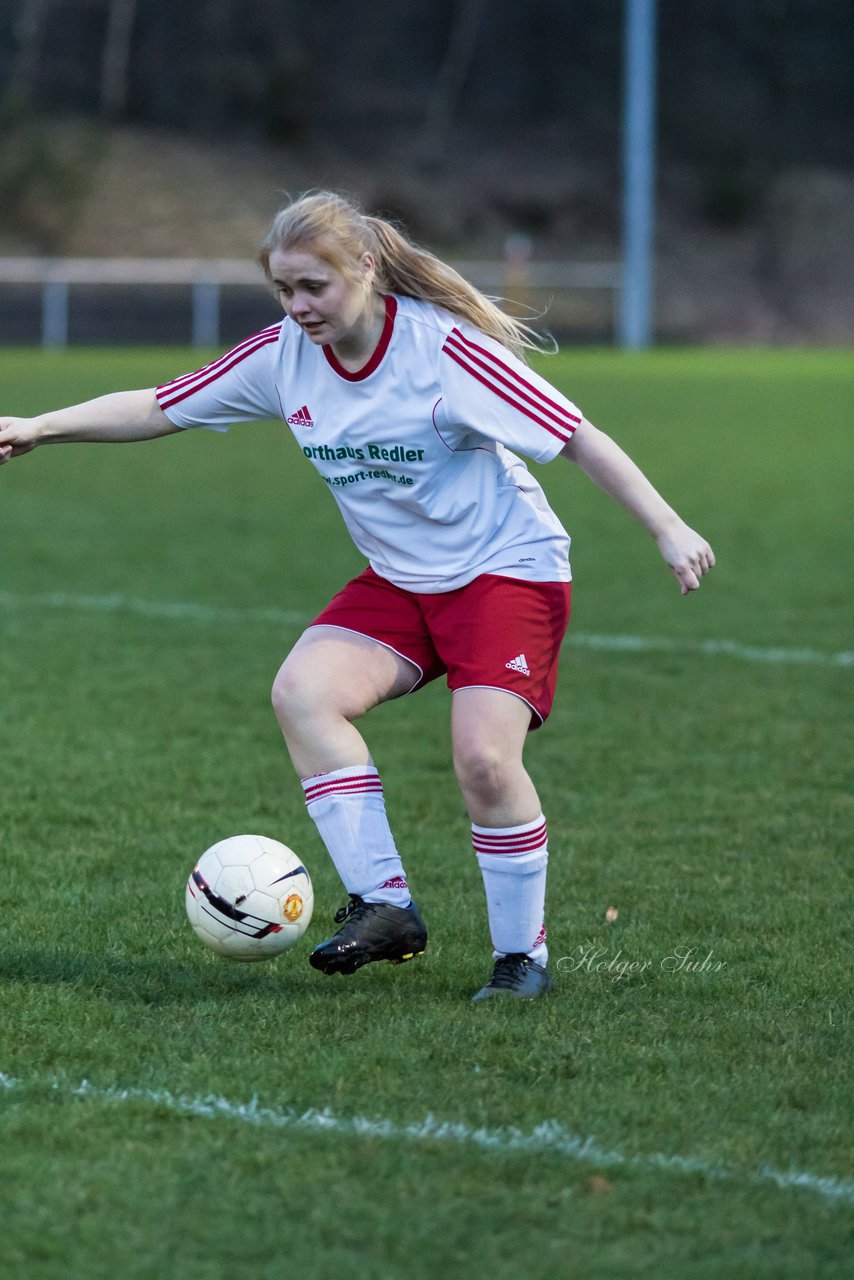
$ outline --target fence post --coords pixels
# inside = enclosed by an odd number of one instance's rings
[[[61,281],[45,281],[42,291],[42,347],[48,349],[64,349],[68,343],[69,291],[68,283]]]
[[[219,344],[220,285],[216,282],[197,280],[192,284],[192,346],[197,347],[211,347]]]
[[[653,278],[654,237],[656,25],[656,0],[625,0],[625,49],[623,139],[624,208],[623,213],[623,282],[620,337],[622,346],[631,349],[648,348],[653,340]]]

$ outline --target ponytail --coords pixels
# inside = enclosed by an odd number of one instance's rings
[[[318,192],[301,197],[278,212],[260,248],[259,261],[270,278],[269,257],[274,250],[302,248],[311,251],[347,275],[356,276],[356,266],[365,252],[370,253],[377,265],[375,288],[382,293],[391,293],[428,302],[469,323],[524,360],[526,350],[542,351],[553,349],[539,334],[507,313],[442,260],[411,242],[404,233],[384,218],[363,215],[352,202],[331,192]]]

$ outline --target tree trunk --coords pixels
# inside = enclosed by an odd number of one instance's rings
[[[133,26],[138,0],[108,0],[109,7],[107,28],[103,50],[101,80],[101,114],[109,119],[120,119],[127,114],[129,95],[129,73]]]
[[[419,147],[420,159],[428,166],[440,165],[446,153],[450,129],[476,52],[485,0],[459,0],[451,32],[447,53],[437,76],[428,106]]]
[[[23,0],[19,17],[13,28],[15,47],[11,69],[4,96],[9,100],[28,103],[33,99],[38,68],[41,43],[51,0]]]

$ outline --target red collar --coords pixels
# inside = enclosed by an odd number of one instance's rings
[[[343,379],[353,382],[365,379],[377,369],[385,354],[391,339],[397,307],[397,298],[387,294],[384,298],[385,308],[385,322],[377,346],[365,365],[359,370],[354,372],[344,368],[334,354],[331,347],[325,344],[322,348],[323,352],[332,369]]]

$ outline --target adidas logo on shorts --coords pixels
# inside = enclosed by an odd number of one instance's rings
[[[527,660],[523,652],[521,653],[512,660],[505,664],[506,668],[520,672],[526,676],[530,676],[531,672],[527,664]]]

